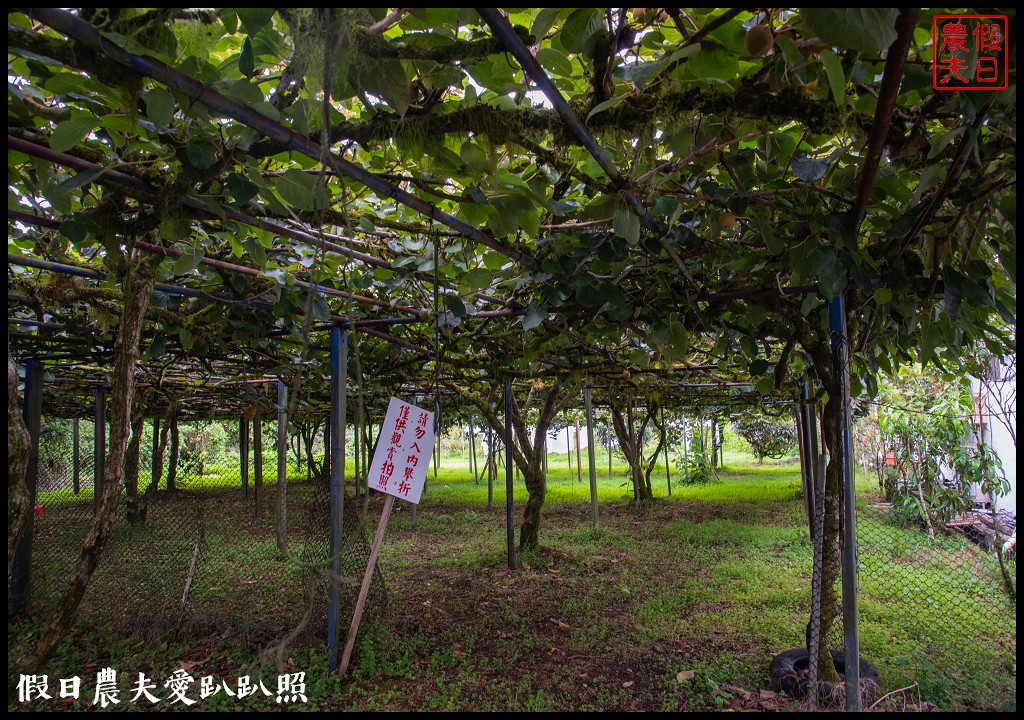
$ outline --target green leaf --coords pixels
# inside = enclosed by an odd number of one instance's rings
[[[828,162],[822,160],[804,157],[794,158],[792,164],[792,168],[795,176],[799,179],[805,182],[813,182],[821,178],[827,173],[829,166]]]
[[[958,126],[943,134],[932,146],[927,159],[931,160],[939,156],[953,140],[963,134],[966,130],[966,126]]]
[[[530,33],[536,37],[539,42],[541,38],[548,33],[554,22],[557,18],[561,10],[560,8],[542,8],[533,23]]]
[[[158,231],[162,238],[172,243],[190,237],[192,230],[190,222],[186,219],[182,218],[166,219],[159,224]]]
[[[821,52],[821,61],[828,80],[832,95],[836,103],[840,108],[844,108],[846,103],[845,94],[845,77],[841,63],[837,55],[832,50],[826,49]]]
[[[559,35],[563,46],[569,53],[578,53],[582,52],[588,41],[596,32],[602,28],[602,16],[600,10],[592,8],[580,8],[573,12],[566,20]]]
[[[71,211],[71,191],[57,185],[47,183],[42,189],[43,197],[50,203],[51,207],[59,213],[65,214]]]
[[[689,61],[687,66],[696,78],[713,80],[721,82],[727,82],[736,78],[739,73],[739,62],[736,56],[719,48],[713,48],[709,50],[703,50]]]
[[[88,236],[88,226],[84,223],[77,220],[65,220],[60,224],[59,229],[60,233],[69,239],[75,245],[79,245],[85,242]]]
[[[630,362],[640,368],[645,368],[649,367],[650,361],[650,356],[647,350],[643,348],[636,348],[630,352],[629,357]]]
[[[247,34],[251,36],[257,33],[271,21],[276,11],[276,8],[239,8],[234,10]]]
[[[196,169],[207,169],[213,166],[217,160],[217,149],[213,142],[205,138],[199,137],[190,141],[186,147],[186,153],[189,161]]]
[[[890,303],[892,299],[892,291],[888,288],[877,288],[873,294],[874,301],[879,305],[885,305]]]
[[[676,321],[670,321],[667,328],[665,336],[665,351],[666,359],[670,360],[685,357],[688,352],[688,345],[689,341],[687,328],[683,323]]]
[[[825,297],[834,297],[843,291],[846,286],[846,278],[837,264],[836,254],[832,249],[820,248],[811,256],[811,267],[817,277],[819,288]]]
[[[50,147],[57,152],[65,152],[71,149],[84,138],[86,134],[98,127],[100,122],[98,118],[92,115],[83,114],[75,116],[58,124],[54,129],[50,138]]]
[[[479,173],[483,172],[490,167],[490,160],[486,152],[473,142],[468,141],[462,144],[460,151],[460,156],[463,160],[470,168]]]
[[[191,350],[194,343],[194,337],[192,332],[187,328],[181,328],[179,331],[179,339],[183,348],[187,351]]]
[[[819,7],[799,9],[800,17],[814,35],[829,44],[842,49],[850,49],[865,52],[879,52],[886,49],[895,41],[897,34],[894,26],[899,13],[897,8],[847,8]]]
[[[593,280],[589,277],[585,276],[582,281],[576,288],[576,298],[579,303],[585,306],[592,307],[599,307],[603,305],[606,299],[604,293],[599,285],[595,284]]]
[[[241,205],[246,203],[259,193],[259,187],[240,174],[232,172],[227,176],[227,187],[228,191],[237,203]]]
[[[536,58],[545,70],[563,77],[571,77],[573,74],[573,68],[572,63],[568,56],[555,48],[545,47],[537,51]]]
[[[172,271],[176,275],[184,275],[190,273],[197,268],[204,257],[204,252],[198,249],[194,254],[188,255],[188,254],[180,256],[175,262]]]
[[[600,103],[591,110],[586,119],[588,121],[595,115],[608,109],[616,106],[626,99],[627,95],[619,95],[608,99]]]
[[[361,86],[364,91],[381,99],[400,116],[404,116],[410,106],[409,83],[405,68],[401,61],[393,58],[384,58],[380,59],[371,59],[356,70],[356,86]]]
[[[631,245],[635,245],[639,243],[640,237],[640,222],[638,217],[628,208],[621,208],[614,213],[613,218],[613,228],[617,235],[625,239]]]
[[[772,370],[772,364],[764,358],[756,358],[750,365],[750,373],[754,376],[763,375]]]
[[[144,96],[146,108],[146,116],[157,126],[163,128],[169,127],[172,123],[175,110],[175,104],[172,95],[166,90],[162,88],[154,88],[147,91]]]
[[[278,177],[275,186],[277,192],[283,200],[294,207],[302,210],[315,211],[325,208],[327,203],[327,188],[320,184],[318,175],[308,174],[296,169],[289,169],[282,176]]]
[[[522,327],[527,331],[532,329],[540,325],[547,319],[548,313],[548,306],[536,301],[532,301],[528,307],[526,314],[522,316]]]
[[[458,280],[461,288],[465,288],[466,292],[474,292],[489,286],[493,278],[493,273],[489,270],[485,268],[475,268],[461,275]]]
[[[784,251],[786,243],[775,234],[773,225],[767,218],[756,217],[752,220],[761,235],[770,254],[776,255]]]
[[[247,77],[252,77],[255,72],[255,60],[251,43],[249,37],[246,37],[243,42],[242,49],[238,61],[238,66],[241,73]]]
[[[449,294],[444,296],[444,303],[446,307],[455,317],[460,318],[466,315],[466,307],[462,299],[457,295]]]
[[[106,170],[105,166],[79,172],[75,175],[60,183],[61,188],[70,190],[79,188],[89,184],[100,177]]]

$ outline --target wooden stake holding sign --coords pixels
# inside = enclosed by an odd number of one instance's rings
[[[371,549],[339,669],[339,676],[344,676],[350,663],[355,641],[376,563],[391,511],[396,497],[418,505],[423,490],[434,444],[434,413],[392,397],[390,401],[367,477],[367,486],[387,495]]]

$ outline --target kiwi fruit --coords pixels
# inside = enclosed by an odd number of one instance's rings
[[[762,25],[755,25],[746,32],[744,40],[745,48],[748,54],[752,56],[759,57],[767,55],[772,49],[774,42],[772,33],[769,27]]]
[[[737,222],[737,217],[733,213],[726,211],[721,214],[719,220],[720,225],[724,228],[730,228],[735,226]]]

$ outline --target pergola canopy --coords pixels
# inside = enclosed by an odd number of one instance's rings
[[[279,377],[301,388],[299,412],[327,412],[328,329],[346,326],[367,398],[426,395],[446,386],[489,388],[509,374],[527,384],[575,377],[592,385],[676,404],[730,403],[792,396],[818,348],[827,353],[829,301],[844,296],[855,393],[871,390],[873,374],[912,360],[956,366],[983,349],[1001,355],[1015,348],[1006,327],[1015,325],[1015,14],[997,58],[1010,66],[1007,91],[957,92],[932,88],[932,10],[913,15],[895,10],[487,9],[33,9],[9,14],[9,343],[16,356],[45,361],[48,415],[84,416],[111,369],[126,264],[145,254],[163,257],[144,326],[137,384],[154,414],[174,397],[187,415],[225,416],[270,398]]]

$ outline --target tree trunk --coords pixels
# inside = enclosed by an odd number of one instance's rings
[[[21,397],[18,391],[19,383],[18,367],[13,358],[8,344],[8,533],[8,580],[10,581],[12,565],[16,551],[30,514],[33,510],[25,480],[30,451],[30,436],[23,417]]]
[[[650,475],[661,447],[660,441],[657,451],[652,457],[649,468],[645,468],[645,464],[642,448],[642,439],[647,426],[650,421],[652,411],[650,407],[646,410],[647,415],[641,424],[638,434],[635,427],[631,430],[628,426],[627,418],[623,418],[622,407],[613,400],[609,404],[612,426],[621,451],[630,467],[634,491],[635,503],[640,504],[654,499],[650,479]]]
[[[128,522],[133,524],[141,522],[143,518],[138,490],[141,444],[145,423],[144,408],[139,407],[134,409],[131,422],[131,438],[126,451],[125,470],[126,510]]]
[[[828,463],[826,467],[821,585],[821,611],[820,646],[818,656],[818,681],[823,682],[839,682],[840,678],[836,670],[829,651],[828,640],[833,637],[841,621],[841,600],[838,591],[840,575],[840,504],[844,467],[842,457],[844,443],[843,432],[844,413],[840,400],[831,393],[824,407],[823,420],[823,439],[828,456]],[[833,387],[830,382],[825,387]]]
[[[105,544],[112,527],[123,486],[126,456],[135,390],[135,372],[140,352],[140,338],[144,315],[153,291],[155,271],[161,257],[146,256],[141,259],[129,257],[125,260],[127,268],[122,277],[124,308],[119,322],[113,355],[113,366],[111,375],[109,416],[111,442],[104,471],[103,490],[88,533],[82,544],[78,560],[56,609],[42,631],[35,655],[26,661],[25,672],[38,673],[45,665],[71,626],[91,578],[97,567]]]
[[[146,506],[151,498],[157,494],[159,487],[159,483],[163,475],[164,459],[166,454],[172,420],[176,416],[178,400],[170,397],[160,429],[157,450],[154,458],[151,483],[147,488],[143,496],[143,507],[142,512],[144,517],[146,510]]]
[[[514,463],[520,471],[528,493],[520,534],[520,551],[539,549],[539,533],[542,511],[546,493],[543,468],[544,439],[552,420],[559,410],[567,394],[565,388],[557,384],[548,389],[544,404],[536,420],[536,429],[532,439],[528,436],[526,421],[530,403],[526,402],[522,408],[513,396],[511,421],[517,440],[513,449]],[[492,408],[492,404],[489,399],[465,387],[450,385],[453,390],[478,408],[497,438],[505,438],[505,423]],[[498,455],[494,451],[494,443],[488,443],[488,463],[495,461]],[[492,500],[490,479],[489,475],[489,508]]]
[[[166,486],[167,492],[174,492],[177,490],[176,485],[176,480],[179,466],[180,448],[180,433],[177,412],[171,417],[170,428],[170,453]]]

